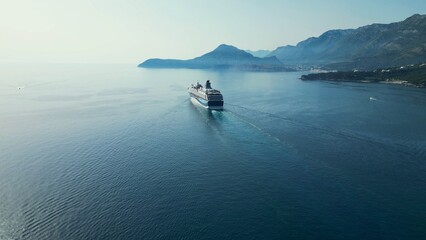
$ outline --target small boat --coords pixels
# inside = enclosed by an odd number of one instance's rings
[[[200,83],[199,85],[198,81],[196,85],[192,84],[191,85],[188,89],[188,92],[190,96],[191,100],[194,104],[198,105],[207,109],[218,110],[222,110],[224,104],[223,97],[220,91],[216,89],[211,88],[211,84],[209,80],[208,79],[205,85],[205,89]]]

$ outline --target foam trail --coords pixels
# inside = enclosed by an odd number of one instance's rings
[[[262,127],[262,123],[256,124],[252,123],[255,121],[259,121],[261,115],[280,120],[301,128],[308,129],[319,132],[322,134],[354,141],[367,142],[383,149],[393,149],[395,145],[403,148],[401,149],[407,149],[402,153],[410,155],[414,154],[409,150],[411,146],[407,146],[400,143],[378,141],[370,137],[358,134],[351,132],[346,132],[341,130],[315,125],[311,123],[298,120],[292,118],[284,117],[271,113],[245,107],[233,104],[226,103],[228,107],[229,106],[235,108],[235,112],[229,109],[227,110],[235,115],[239,115],[239,118],[248,124],[265,133],[269,136],[280,140],[280,142],[285,142],[277,136],[275,136],[276,132],[274,131],[269,131]],[[249,112],[256,113],[256,118],[241,114],[238,112],[245,112]],[[238,107],[239,109],[245,111],[238,111]],[[284,136],[287,133],[283,132]]]

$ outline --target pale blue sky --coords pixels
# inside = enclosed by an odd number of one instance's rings
[[[401,21],[415,13],[426,14],[426,0],[358,0],[354,1],[334,0],[313,1],[303,0],[288,1],[284,0],[181,0],[63,0],[0,0],[0,62],[35,62],[128,63],[138,63],[152,57],[185,59],[192,58],[211,50],[221,43],[231,44],[243,49],[274,49],[279,46],[296,43],[312,36],[317,36],[330,29],[354,28],[373,23],[387,23]]]

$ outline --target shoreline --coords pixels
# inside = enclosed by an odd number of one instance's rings
[[[385,80],[379,81],[365,80],[361,80],[341,79],[303,79],[302,77],[298,78],[303,81],[325,81],[338,82],[342,82],[351,83],[349,82],[356,83],[363,83],[367,84],[371,83],[386,84],[393,85],[397,85],[409,87],[422,88],[426,88],[426,86],[424,85],[417,85],[404,80]]]
[[[318,73],[311,73],[300,77],[301,80],[322,80],[340,82],[349,82],[372,83],[392,84],[399,85],[422,88],[426,88],[426,64],[419,64],[415,65],[414,64],[410,65],[404,66],[384,69],[377,69],[373,71],[360,71],[356,70],[350,71],[337,71]]]

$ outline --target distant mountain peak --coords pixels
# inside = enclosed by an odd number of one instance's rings
[[[405,22],[413,24],[415,24],[426,20],[426,15],[415,14],[411,16],[406,19]]]
[[[426,18],[426,15],[416,14],[415,14],[411,16],[406,19],[406,20],[409,19],[421,19]]]
[[[231,51],[240,51],[240,49],[239,49],[234,46],[225,44],[222,44],[220,45],[215,49],[212,51],[228,51],[226,52]]]
[[[217,48],[210,52],[205,54],[200,57],[196,58],[197,59],[203,58],[204,59],[210,58],[211,59],[216,59],[220,58],[225,59],[230,58],[237,59],[250,59],[254,57],[250,54],[246,52],[231,45],[222,44],[217,47]]]

